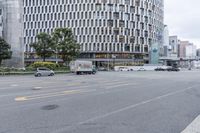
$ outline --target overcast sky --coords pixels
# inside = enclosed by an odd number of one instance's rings
[[[178,35],[181,40],[187,40],[194,43],[198,47],[200,48],[200,6],[200,0],[165,0],[165,24],[167,24],[169,28],[169,31],[170,35]]]

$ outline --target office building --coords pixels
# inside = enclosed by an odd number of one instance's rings
[[[192,44],[188,45],[186,47],[186,57],[190,59],[191,58],[195,58],[197,54],[196,52],[197,50],[196,46]]]
[[[161,51],[161,56],[166,57],[170,56],[169,55],[169,30],[167,25],[165,25],[164,30],[163,41],[164,39],[163,43],[162,52]]]
[[[178,36],[170,36],[169,39],[169,50],[170,48],[169,56],[172,57],[178,57],[178,46],[180,42],[178,39]]]
[[[78,42],[81,46],[81,54],[80,58],[93,61],[99,65],[104,65],[109,61],[113,61],[113,58],[116,62],[133,62],[137,61],[147,63],[149,60],[150,47],[154,44],[161,45],[162,41],[162,35],[164,26],[163,24],[164,4],[163,0],[23,0],[24,8],[24,38],[26,58],[32,58],[30,54],[35,51],[30,46],[31,43],[36,41],[36,35],[41,32],[52,33],[55,27],[68,27],[72,29]]]

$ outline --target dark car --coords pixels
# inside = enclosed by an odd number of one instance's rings
[[[166,71],[166,69],[162,68],[156,68],[155,71]]]
[[[172,68],[167,68],[167,71],[176,71],[177,72],[181,70],[179,68],[171,67]]]

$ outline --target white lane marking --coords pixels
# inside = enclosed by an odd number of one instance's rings
[[[134,84],[130,84],[126,83],[127,84],[123,83],[125,84],[118,84],[106,87],[106,89],[111,89],[119,87],[132,85]]]
[[[16,84],[9,85],[12,87],[16,87],[20,85],[17,84]]]
[[[170,96],[173,96],[180,93],[184,92],[188,90],[190,90],[198,85],[194,85],[196,86],[192,86],[185,89],[179,90],[174,92],[168,93],[164,95],[159,96],[145,101],[143,101],[139,103],[130,105],[120,109],[110,112],[106,113],[102,115],[97,116],[84,121],[80,122],[68,127],[64,128],[62,128],[56,131],[55,133],[65,132],[70,129],[76,128],[76,127],[87,123],[92,122],[96,120],[102,119],[113,115],[116,114],[121,113],[121,112],[136,108],[145,104],[146,104],[160,100]]]
[[[200,133],[200,114],[186,129],[181,132],[182,133]]]
[[[33,87],[33,89],[42,89],[44,87]]]

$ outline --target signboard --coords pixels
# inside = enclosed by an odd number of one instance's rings
[[[158,64],[159,62],[159,48],[158,43],[153,43],[155,44],[152,44],[150,52],[150,64]]]

